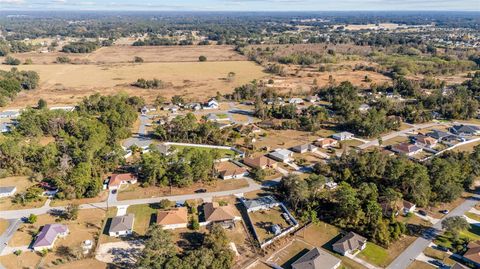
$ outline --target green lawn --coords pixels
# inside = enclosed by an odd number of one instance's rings
[[[480,227],[476,225],[470,225],[470,229],[469,230],[460,232],[460,238],[467,239],[470,241],[475,241],[480,240]],[[434,241],[437,245],[440,245],[449,248],[453,248],[452,243],[453,238],[451,234],[447,233],[444,233],[436,238]]]
[[[469,229],[466,231],[461,232],[461,236],[463,237],[467,237],[468,238],[472,241],[476,241],[480,240],[480,227],[477,225],[470,225],[470,229]]]
[[[464,214],[469,218],[480,222],[480,215],[474,214],[476,213],[468,212]]]
[[[185,146],[173,145],[171,146],[180,151],[181,151],[188,148],[192,148],[203,151],[218,151],[221,158],[228,157],[233,157],[239,154],[234,151],[229,149],[216,149],[200,147],[190,146]]]
[[[366,248],[359,253],[357,257],[358,257],[374,265],[376,265],[382,267],[386,267],[389,263],[390,262],[388,250],[369,242],[367,242],[367,244]]]
[[[151,223],[152,219],[155,215],[157,211],[157,209],[156,209],[150,205],[146,204],[142,204],[140,205],[132,205],[128,207],[127,212],[128,213],[132,213],[135,215],[134,224],[134,232],[135,232],[141,235],[144,235],[148,229]]]

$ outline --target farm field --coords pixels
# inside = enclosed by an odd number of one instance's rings
[[[168,99],[174,95],[181,95],[187,100],[203,101],[207,98],[213,96],[218,92],[223,93],[230,93],[236,87],[255,79],[263,78],[264,74],[261,67],[252,62],[244,61],[237,61],[233,62],[191,62],[127,64],[92,65],[24,65],[18,66],[19,70],[32,70],[38,72],[40,77],[40,88],[30,91],[22,91],[8,107],[13,108],[21,108],[27,105],[35,105],[40,97],[52,105],[70,105],[78,103],[83,97],[97,93],[108,95],[122,92],[131,95],[141,96],[148,100],[154,100],[156,96],[161,95]],[[172,85],[162,89],[139,89],[129,85],[140,78],[151,79],[156,78]],[[230,71],[236,74],[234,81],[228,83],[225,79]],[[0,70],[10,70],[10,66],[1,65]]]

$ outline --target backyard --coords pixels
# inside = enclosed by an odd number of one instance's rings
[[[253,212],[248,213],[249,216],[256,232],[257,233],[259,242],[263,243],[264,242],[276,236],[271,229],[276,225],[280,226],[282,231],[288,228],[291,225],[281,216],[284,212],[281,208],[277,206],[272,208],[268,210],[261,210]]]

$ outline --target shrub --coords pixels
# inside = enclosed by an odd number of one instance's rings
[[[37,218],[37,215],[34,214],[30,214],[27,220],[27,223],[34,224],[37,220],[38,216]]]
[[[56,62],[59,63],[70,63],[71,61],[71,59],[69,57],[65,56],[60,56],[56,58]]]
[[[134,58],[134,62],[137,63],[143,63],[144,61],[144,59],[138,56],[135,56]]]
[[[162,209],[170,208],[173,204],[170,200],[166,199],[162,199],[159,203],[159,207]]]
[[[19,59],[11,57],[12,56],[7,56],[4,63],[8,65],[20,65],[21,63],[21,61]]]
[[[141,78],[136,81],[137,82],[132,83],[132,87],[133,86],[145,89],[162,89],[166,87],[166,83],[156,78],[152,80],[146,80],[142,78]]]
[[[207,61],[207,57],[202,55],[203,56],[199,56],[199,61],[202,62],[203,62]]]

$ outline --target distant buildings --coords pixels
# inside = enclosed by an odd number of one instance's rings
[[[304,145],[300,145],[292,147],[291,150],[298,153],[314,152],[318,150],[318,149],[315,145],[311,144],[302,144]]]
[[[438,142],[439,141],[434,138],[429,136],[421,135],[416,135],[418,136],[414,136],[413,139],[415,141],[415,145],[416,145],[420,147],[433,148],[437,146]]]
[[[463,125],[455,125],[452,127],[450,129],[451,132],[460,136],[469,136],[480,135],[480,127],[472,125],[465,125],[461,124]]]
[[[67,226],[63,224],[48,224],[43,227],[41,231],[36,238],[32,246],[35,251],[41,251],[45,249],[52,249],[55,243],[58,238],[62,238],[68,236],[69,230]]]
[[[112,219],[109,229],[109,235],[115,237],[129,235],[133,233],[134,215],[135,214],[130,214],[122,216],[117,216],[113,218]]]
[[[338,141],[332,138],[321,138],[316,141],[313,143],[317,146],[323,148],[327,148],[332,147],[338,144]]]
[[[342,238],[336,242],[332,246],[334,251],[343,255],[347,254],[351,254],[358,250],[359,251],[365,249],[366,245],[367,239],[353,232],[350,232]]]
[[[215,100],[217,99],[212,98],[203,105],[203,109],[209,110],[214,109],[218,109],[219,107],[219,103]]]
[[[325,251],[317,247],[308,252],[302,256],[291,265],[292,269],[335,269],[339,267],[341,263],[341,260],[332,255]]]

